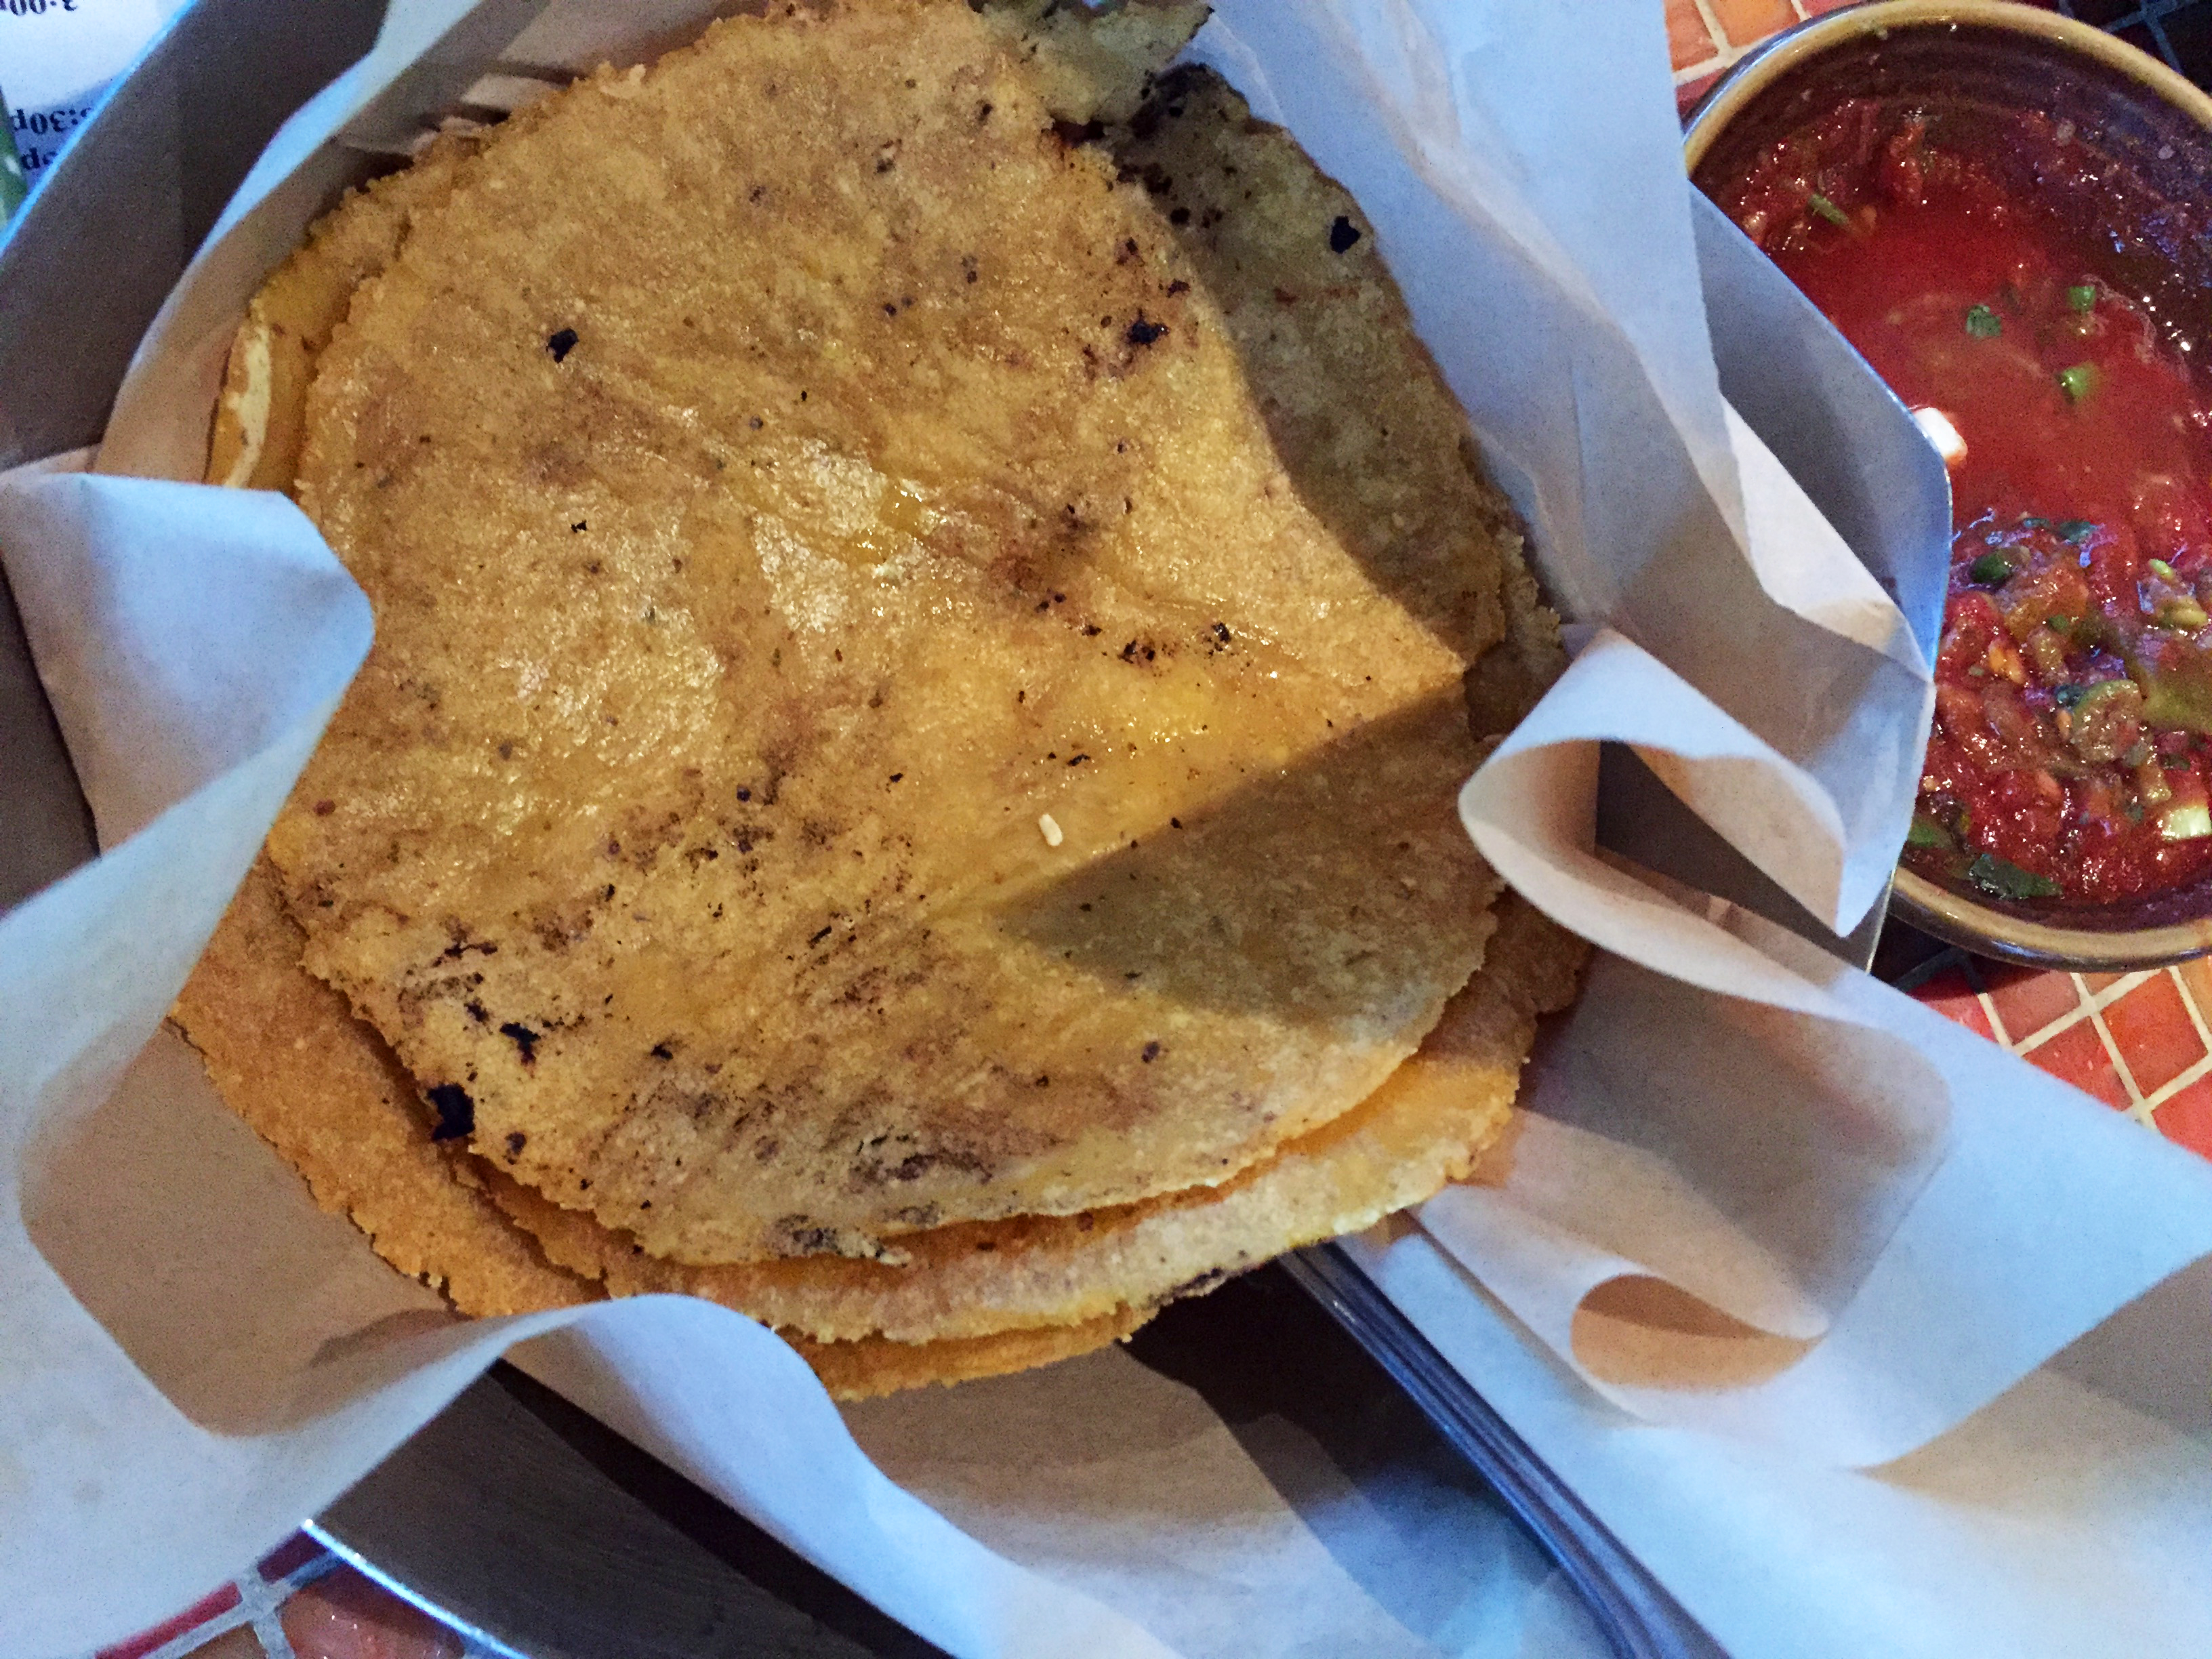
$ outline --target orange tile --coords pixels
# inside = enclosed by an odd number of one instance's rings
[[[2080,998],[2073,978],[2066,974],[2033,969],[1991,967],[1984,970],[1984,980],[2006,1040],[2017,1046],[2079,1006]]]
[[[2092,997],[2099,995],[2125,977],[2125,974],[2112,973],[2092,973],[2081,975],[2084,988]]]
[[[1856,0],[1802,0],[1803,9],[1808,16],[1815,16],[1841,9],[1849,4],[1855,3]]]
[[[2179,965],[2175,970],[2185,993],[2201,1015],[2212,1020],[2212,958],[2199,958]]]
[[[1946,1017],[1986,1038],[1995,1038],[1995,1033],[1966,972],[1953,967],[1934,975],[1909,994]]]
[[[1711,9],[1729,45],[1737,48],[1748,47],[1795,24],[1798,20],[1788,0],[1711,0]]]
[[[2154,1115],[2158,1128],[2171,1139],[2209,1158],[2212,1158],[2212,1077],[2195,1082],[2177,1091],[2157,1109]]]
[[[402,1601],[351,1568],[342,1566],[295,1593],[283,1607],[279,1621],[297,1659],[461,1659],[464,1650],[459,1637],[418,1609]]]
[[[2127,1093],[2094,1021],[2082,1020],[2025,1055],[2031,1063],[2117,1109],[2125,1109],[2129,1104]]]
[[[2139,1091],[2149,1095],[2204,1057],[2206,1046],[2194,1027],[2173,975],[2162,971],[2105,1008],[2102,1018]]]
[[[266,1659],[265,1651],[250,1626],[238,1626],[192,1652],[189,1659]]]
[[[1704,19],[1693,0],[1666,0],[1665,12],[1671,61],[1677,70],[1707,62],[1716,56],[1717,48]]]

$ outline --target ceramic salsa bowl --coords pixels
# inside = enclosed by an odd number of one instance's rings
[[[1694,179],[1712,195],[1748,172],[1764,149],[1846,97],[1941,104],[1971,122],[1983,110],[1996,121],[2027,111],[2049,114],[2071,143],[2092,153],[2095,191],[2072,190],[2060,210],[2113,254],[2129,289],[2140,293],[2150,314],[2189,319],[2188,332],[2212,338],[2212,98],[2147,55],[2084,24],[2039,9],[1989,0],[1881,0],[1804,23],[1738,63],[1698,106],[1687,130],[1687,161]],[[2212,952],[2212,875],[2124,902],[2004,899],[1958,879],[1900,866],[1893,912],[1940,938],[1988,955],[2076,970],[2139,969]]]

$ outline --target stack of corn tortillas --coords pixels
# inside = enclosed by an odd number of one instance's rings
[[[349,197],[257,296],[234,345],[210,451],[210,480],[293,492],[374,603],[378,642],[176,1012],[225,1097],[396,1265],[483,1314],[658,1290],[706,1296],[775,1326],[842,1395],[1022,1368],[1126,1336],[1163,1304],[1289,1248],[1363,1225],[1460,1176],[1504,1123],[1538,1013],[1571,998],[1580,949],[1500,889],[1456,822],[1457,787],[1555,671],[1555,629],[1521,562],[1519,541],[1351,199],[1205,71],[1159,71],[1203,11],[854,0],[730,19],[648,70],[605,71]]]

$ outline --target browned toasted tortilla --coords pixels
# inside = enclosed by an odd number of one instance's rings
[[[1151,192],[1100,147],[1068,143],[1017,43],[962,4],[880,3],[727,23],[654,68],[584,82],[472,157],[356,295],[312,382],[299,497],[377,606],[378,644],[269,842],[315,972],[341,988],[418,1078],[468,1109],[474,1148],[549,1196],[686,1262],[880,1250],[902,1234],[960,1220],[1080,1211],[1224,1180],[1368,1097],[1407,1055],[1480,960],[1497,884],[1457,823],[1455,793],[1475,762],[1461,682],[1502,629],[1506,545],[1435,374],[1394,387],[1388,446],[1347,417],[1314,431],[1311,391],[1238,331]],[[1409,336],[1370,243],[1332,250],[1334,193],[1306,166],[1313,258],[1332,262],[1357,311]],[[1388,467],[1287,465],[1327,442]],[[1286,447],[1273,388],[1304,397]]]
[[[602,77],[351,198],[263,290],[234,345],[210,477],[299,491],[379,606],[379,649],[177,1012],[227,1097],[394,1261],[481,1313],[659,1289],[702,1294],[777,1325],[844,1394],[1016,1368],[1123,1336],[1166,1298],[1433,1193],[1502,1123],[1537,1012],[1570,997],[1580,947],[1497,892],[1452,811],[1481,732],[1503,731],[1557,671],[1556,626],[1521,565],[1518,539],[1347,196],[1202,71],[1147,79],[1196,18],[869,2],[830,15],[737,21],[653,71]],[[817,113],[799,147],[730,111],[747,88]],[[786,245],[679,257],[734,212],[777,226]],[[618,125],[649,190],[591,149]],[[620,222],[624,258],[593,244],[591,224]],[[928,71],[885,97],[885,64]]]

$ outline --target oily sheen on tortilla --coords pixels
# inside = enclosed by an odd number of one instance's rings
[[[654,68],[584,82],[472,156],[356,295],[310,386],[298,495],[376,605],[379,643],[269,844],[313,970],[342,989],[478,1154],[677,1263],[885,1250],[902,1235],[963,1221],[1076,1212],[1223,1182],[1374,1093],[1480,963],[1497,883],[1466,843],[1453,799],[1475,758],[1462,680],[1504,628],[1501,514],[1347,198],[1313,174],[1312,258],[1376,319],[1389,401],[1303,429],[1255,393],[1250,347],[1149,180],[1057,125],[1018,36],[959,5],[884,3],[727,22]]]

